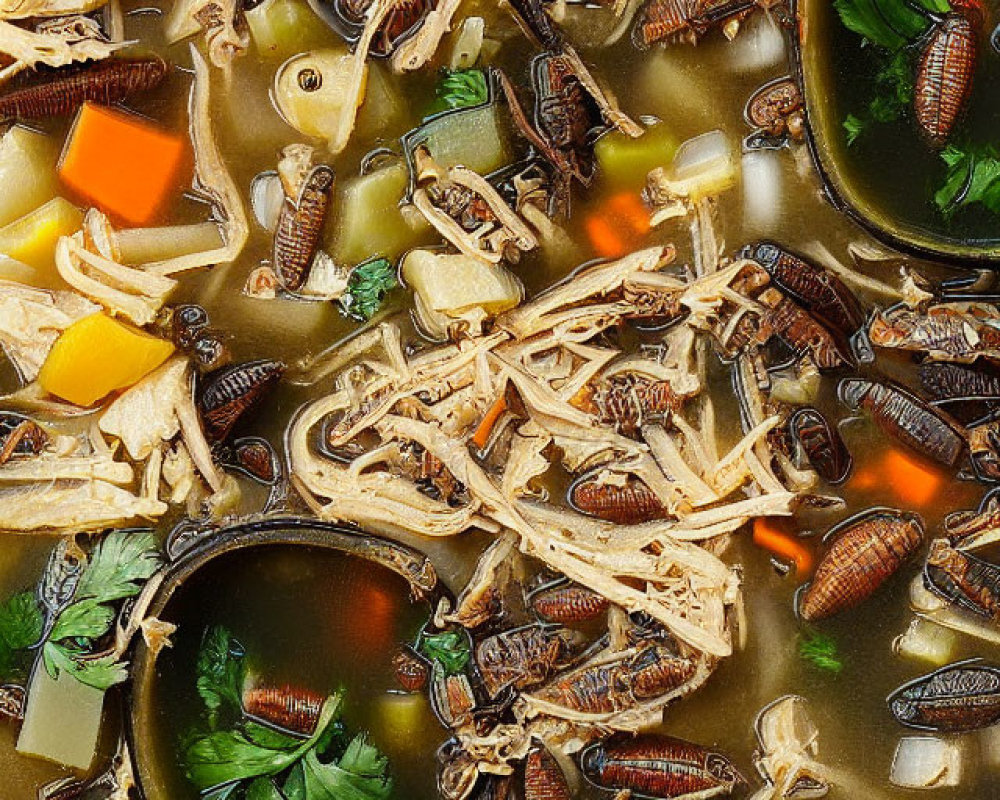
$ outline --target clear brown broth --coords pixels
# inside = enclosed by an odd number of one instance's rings
[[[805,695],[820,730],[820,759],[852,773],[875,797],[904,798],[912,794],[889,786],[887,777],[896,740],[906,732],[892,721],[883,701],[889,691],[927,669],[892,655],[891,642],[909,622],[906,587],[919,568],[916,560],[864,606],[818,627],[836,638],[846,665],[838,676],[820,672],[798,660],[795,649],[798,625],[791,608],[796,581],[775,571],[767,555],[740,533],[726,556],[742,564],[749,625],[747,648],[725,661],[704,689],[667,710],[664,731],[723,749],[752,778],[753,722],[760,708],[785,693]],[[681,139],[715,128],[723,129],[734,146],[749,132],[741,116],[745,101],[754,88],[786,71],[784,67],[734,75],[726,66],[734,45],[713,33],[695,48],[680,46],[638,54],[626,39],[605,51],[583,50],[631,114],[655,114]],[[331,305],[256,301],[240,294],[248,272],[270,256],[270,236],[255,224],[250,242],[237,262],[184,278],[174,300],[202,302],[215,324],[231,332],[234,359],[281,358],[293,363],[324,350],[358,329]],[[818,241],[842,259],[848,243],[867,237],[824,201],[814,172],[803,167],[804,151],[781,153],[782,201],[780,222],[767,232],[746,228],[739,189],[728,192],[720,201],[720,227],[730,251],[762,233],[796,249]],[[219,141],[239,185],[246,189],[256,172],[274,167],[280,147],[300,139],[269,106],[268,89],[278,61],[263,61],[252,54],[236,63],[230,98],[217,93]],[[362,156],[373,147],[390,144],[415,123],[432,96],[433,77],[419,75],[395,80],[405,87],[415,114],[392,130],[372,131],[362,115],[356,142],[333,163],[341,177],[356,173]],[[30,800],[39,784],[64,774],[58,767],[16,756],[14,728],[0,725],[0,796],[5,800]],[[6,537],[0,552],[0,597],[34,585],[52,541],[47,537]],[[469,573],[485,537],[469,534],[453,541],[414,541],[431,555],[443,576],[457,588]],[[251,428],[278,444],[288,419],[300,405],[325,387],[283,386],[267,403]],[[837,519],[873,504],[898,504],[889,486],[857,491],[849,484],[841,491],[847,502],[846,512],[805,518],[801,525],[820,534]],[[178,129],[184,125],[184,79],[177,79],[164,91],[135,104],[136,109]],[[947,511],[975,506],[982,489],[949,479],[931,509],[921,509],[929,531],[934,532]],[[889,444],[868,422],[860,421],[845,428],[859,470],[876,461]],[[532,295],[561,277],[568,268],[529,254],[515,269]],[[985,769],[956,789],[937,790],[935,797],[960,800],[1000,797],[1000,774]],[[141,14],[129,16],[129,31],[183,64],[185,45],[164,50],[155,40],[155,17]],[[714,388],[721,428],[737,419],[727,373],[720,367]],[[504,44],[499,62],[523,82],[527,61],[524,44]],[[572,203],[576,220],[598,207],[608,190],[598,181],[590,193],[577,192]],[[686,227],[666,227],[649,235],[648,242],[676,240],[682,259],[689,255]],[[197,203],[182,201],[165,222],[191,222],[205,212]],[[425,776],[401,781],[411,800],[431,800]],[[913,382],[913,364],[880,358],[879,366]],[[487,0],[467,0],[466,11],[502,20]],[[963,639],[963,654],[995,657],[992,647]],[[842,415],[825,380],[820,405]],[[584,261],[592,256],[577,223],[572,224]],[[386,685],[380,674],[360,692],[364,696]],[[672,86],[659,83],[657,66],[669,68]],[[395,309],[405,313],[403,291],[394,296]],[[102,746],[107,753],[114,738],[110,729]],[[311,640],[316,631],[300,628],[302,639]],[[830,796],[848,798],[851,794],[834,788]],[[321,29],[316,37],[336,41]],[[431,771],[429,762],[411,768]],[[444,737],[439,728],[426,736]],[[415,743],[425,753],[427,741]]]

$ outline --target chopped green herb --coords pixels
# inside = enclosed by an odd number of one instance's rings
[[[304,792],[297,795],[287,793],[290,800],[348,800],[384,800],[391,794],[392,782],[388,772],[388,759],[369,743],[364,735],[359,735],[353,739],[341,757],[328,763],[321,762],[315,750],[308,752],[302,761],[302,782],[295,781],[292,785],[298,791],[301,786]]]
[[[844,26],[861,36],[868,42],[891,51],[898,50],[921,36],[932,24],[932,18],[913,6],[921,6],[929,12],[946,13],[950,8],[945,0],[919,0],[913,5],[905,0],[835,0],[834,6]]]
[[[854,144],[866,127],[866,123],[861,119],[853,114],[848,114],[843,123],[844,128],[847,136],[847,143],[849,146]]]
[[[343,309],[349,316],[362,321],[369,321],[380,308],[387,293],[399,285],[394,267],[387,259],[378,258],[361,264],[354,268],[349,278],[347,291],[340,299]]]
[[[161,562],[156,537],[152,531],[115,530],[108,534],[94,549],[87,567],[82,576],[76,592],[75,599],[97,598],[99,602],[109,602],[138,594],[142,584],[157,570]]]
[[[440,664],[448,675],[455,675],[460,673],[464,670],[470,659],[470,649],[467,637],[463,633],[456,631],[445,631],[440,633],[423,636],[420,642],[420,651],[431,660]]]
[[[18,670],[25,668],[23,655],[25,650],[36,643],[41,638],[44,628],[44,620],[35,595],[29,591],[10,597],[0,608],[0,680],[10,680]]]
[[[128,679],[127,662],[123,662],[112,656],[94,657],[85,650],[51,641],[47,641],[42,651],[43,661],[47,672],[54,680],[61,671],[65,671],[80,682],[98,689],[105,690]]]
[[[436,99],[430,108],[429,113],[433,114],[448,110],[481,105],[487,102],[489,98],[489,92],[485,73],[478,69],[461,69],[457,70],[446,70],[435,88]]]
[[[801,634],[798,641],[798,648],[799,656],[808,663],[820,670],[836,673],[840,672],[843,667],[842,661],[838,658],[837,647],[835,640],[827,635],[811,631],[806,631]]]
[[[847,145],[853,145],[861,134],[873,123],[886,123],[893,122],[904,117],[913,103],[913,65],[908,51],[898,51],[885,59],[875,76],[875,96],[868,104],[864,112],[860,117],[850,113],[843,123],[847,136]]]
[[[239,711],[246,670],[245,653],[243,648],[227,629],[221,626],[215,626],[207,631],[196,664],[197,690],[209,712],[210,725],[214,729],[221,709],[226,708]]]
[[[959,209],[978,204],[994,214],[1000,214],[1000,155],[991,147],[964,150],[951,144],[941,152],[941,157],[947,167],[947,173],[943,184],[934,196],[935,205],[947,220]]]

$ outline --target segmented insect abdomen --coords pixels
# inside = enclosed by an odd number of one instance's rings
[[[977,56],[976,28],[971,15],[967,13],[951,13],[933,33],[920,58],[915,89],[915,112],[922,132],[934,146],[942,146],[948,138],[970,95]]]
[[[573,506],[582,512],[601,519],[622,524],[634,524],[665,518],[670,515],[668,510],[646,483],[636,479],[630,479],[623,485],[613,485],[595,480],[583,481],[574,485],[571,491],[570,500]]]
[[[290,686],[274,687],[265,686],[249,689],[243,693],[243,701],[244,709],[248,715],[289,731],[305,735],[310,735],[315,732],[324,700],[323,696],[305,689]]]

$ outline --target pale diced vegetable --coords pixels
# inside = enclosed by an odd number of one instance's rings
[[[424,240],[429,227],[424,219],[418,215],[406,215],[401,212],[400,206],[408,185],[409,178],[406,166],[397,161],[366,174],[346,180],[340,185],[334,205],[337,215],[336,224],[328,226],[332,238],[326,244],[334,260],[343,265],[353,266],[373,256],[382,256],[392,259]]]
[[[448,66],[450,70],[468,69],[474,66],[479,57],[483,45],[485,29],[485,21],[482,17],[471,16],[464,19],[453,37],[451,52]]]
[[[267,58],[283,58],[329,41],[329,30],[321,19],[312,10],[305,0],[267,0],[246,11],[245,15],[252,39],[260,56]]]
[[[124,229],[117,232],[116,240],[122,264],[141,264],[181,257],[220,248],[224,245],[219,226],[213,221],[186,225],[163,227]]]
[[[978,732],[980,757],[982,766],[985,768],[995,772],[1000,770],[1000,724],[983,729]]]
[[[379,62],[372,62],[368,68],[368,77],[364,103],[358,114],[358,129],[362,135],[385,137],[393,125],[398,125],[400,130],[405,130],[404,123],[406,107],[389,71]]]
[[[17,751],[22,754],[46,759],[76,769],[87,770],[94,758],[100,731],[104,696],[103,691],[81,683],[63,669],[57,679],[52,679],[40,664],[30,682],[26,711],[17,744]]]
[[[57,241],[60,237],[70,235],[79,230],[83,220],[83,212],[63,198],[57,197],[31,212],[0,229],[0,253],[33,267],[41,273],[48,273],[47,287],[58,281],[55,268],[54,255]]]
[[[648,172],[657,167],[664,167],[670,164],[678,148],[678,138],[661,122],[647,129],[641,137],[634,138],[616,130],[601,136],[595,144],[595,155],[602,180],[617,188],[641,189],[644,184]]]
[[[0,281],[11,281],[28,286],[38,286],[39,271],[33,267],[22,263],[4,255],[0,255]]]
[[[49,137],[21,126],[14,126],[0,138],[0,183],[5,189],[0,195],[0,225],[6,225],[45,203],[56,194],[58,185],[55,168],[58,155],[58,145]]]
[[[781,218],[784,193],[784,182],[782,168],[783,153],[774,150],[762,149],[744,153],[741,159],[744,223],[749,234],[765,235],[776,228]]]
[[[957,642],[956,634],[947,628],[940,626],[921,618],[912,620],[906,631],[895,639],[893,646],[894,652],[903,657],[919,661],[923,661],[941,667],[952,660]]]
[[[756,14],[750,16],[742,25],[739,33],[728,48],[729,57],[725,62],[731,72],[742,74],[758,71],[775,69],[786,64],[787,54],[785,32],[777,19],[770,14]]]
[[[510,152],[509,141],[495,105],[491,104],[442,115],[426,123],[406,144],[411,150],[421,143],[425,144],[436,162],[444,168],[461,165],[484,175],[494,171],[508,163]]]
[[[455,316],[470,308],[479,307],[491,315],[514,307],[521,300],[522,290],[517,278],[503,266],[494,266],[475,258],[461,254],[441,255],[427,251],[418,250],[410,253],[404,261],[402,271],[404,280],[417,293],[428,308]]]
[[[714,130],[685,141],[677,150],[671,166],[671,182],[675,184],[678,191],[693,201],[705,196],[718,194],[734,185],[737,178],[737,163],[726,135],[720,130]]]
[[[958,739],[943,739],[927,736],[903,737],[898,744],[890,772],[890,780],[894,785],[906,788],[932,788],[957,786],[961,783],[968,753],[963,741]]]
[[[426,694],[420,693],[401,694],[393,693],[384,695],[377,700],[371,729],[372,739],[389,751],[396,752],[419,749],[422,744],[423,738],[435,730],[437,723]]]

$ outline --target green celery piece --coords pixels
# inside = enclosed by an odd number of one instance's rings
[[[315,751],[308,752],[302,762],[306,800],[386,800],[392,792],[392,781],[388,773],[388,759],[369,743],[364,735],[359,735],[351,741],[343,755],[336,763],[324,763],[319,761]]]
[[[136,595],[140,591],[142,582],[146,581],[159,567],[161,563],[157,540],[152,531],[131,531],[120,529],[111,532],[97,545],[81,578],[75,596],[76,601],[92,597],[104,602],[108,602]]]
[[[229,800],[236,792],[242,788],[241,783],[232,783],[204,792],[201,796],[201,800]]]
[[[58,641],[66,639],[98,639],[109,630],[115,617],[115,612],[112,607],[105,605],[97,598],[91,597],[68,606],[58,617],[49,636],[51,641]]]
[[[421,652],[430,659],[440,664],[448,675],[458,675],[464,670],[470,659],[471,655],[468,641],[462,633],[455,631],[445,631],[440,633],[423,636],[420,645]]]
[[[66,672],[78,681],[94,688],[105,690],[128,679],[127,662],[118,661],[114,656],[106,656],[98,658],[83,658],[87,654],[72,650],[63,645],[49,640],[42,649],[43,661],[47,672],[54,680],[62,672]]]
[[[948,169],[943,183],[934,196],[934,202],[944,217],[948,219],[961,208],[977,204],[996,214],[1000,214],[1000,159],[992,147],[976,151],[965,151],[952,144],[942,151],[941,157]]]
[[[241,706],[241,699],[246,670],[246,665],[242,647],[227,629],[221,626],[215,626],[207,631],[196,662],[197,690],[209,712],[210,726],[214,728],[220,709],[227,707],[238,710]]]
[[[951,6],[948,0],[916,0],[917,4],[929,11],[936,14],[945,14],[951,11]]]
[[[307,792],[305,780],[303,763],[300,760],[292,769],[289,773],[282,787],[282,792],[288,800],[307,800]]]
[[[328,725],[337,717],[341,703],[340,695],[332,695],[327,699],[322,708],[315,733],[292,749],[275,750],[254,742],[245,732],[235,730],[214,732],[194,739],[185,749],[184,762],[188,777],[201,790],[236,781],[276,775],[293,765],[314,747]]]

